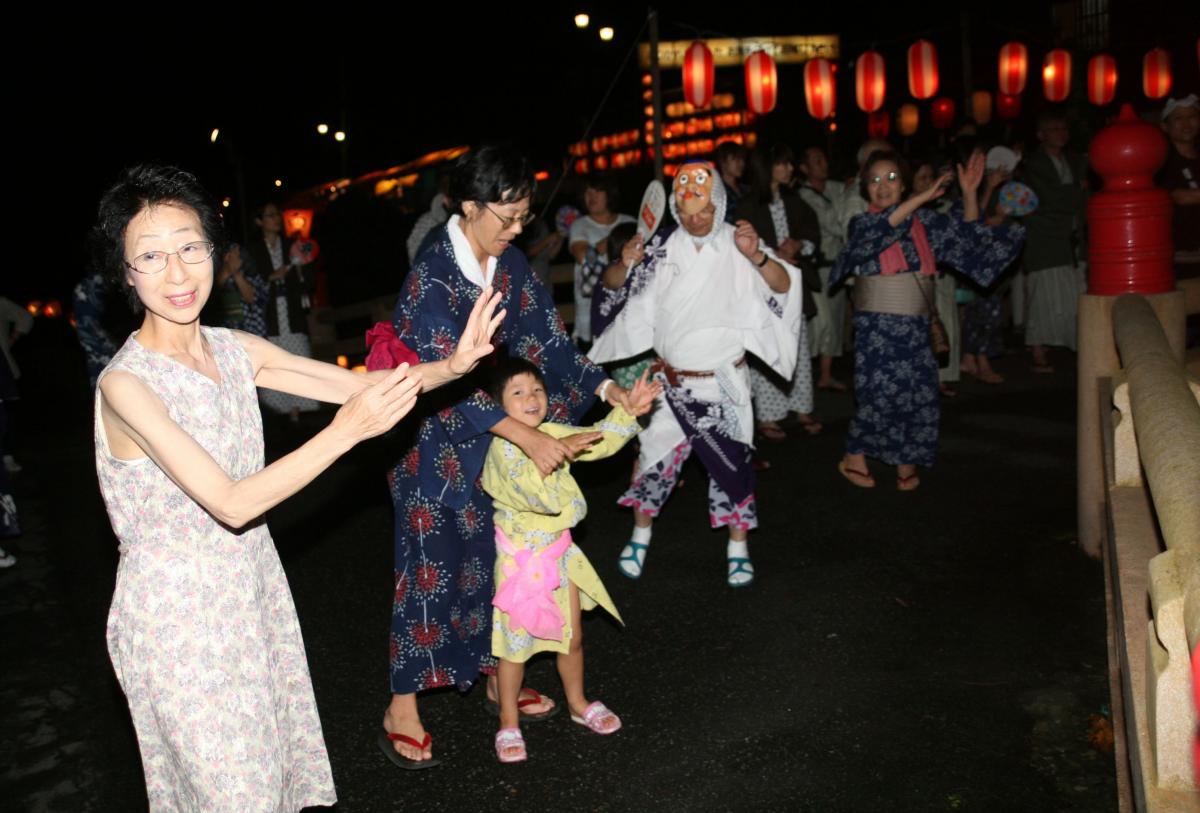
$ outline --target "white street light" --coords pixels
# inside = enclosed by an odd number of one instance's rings
[[[274,183],[276,187],[281,187],[283,183],[281,179],[275,179]]]
[[[334,139],[339,142],[342,142],[346,140],[346,133],[342,131],[336,131],[334,134]]]
[[[210,135],[210,143],[216,143],[218,139],[219,135],[219,128],[213,128]]]
[[[317,126],[317,132],[323,136],[329,132],[329,128],[327,124],[323,123],[319,123]]]
[[[580,13],[574,16],[574,20],[576,27],[582,29],[588,27],[590,20],[589,15],[585,13]]]
[[[602,41],[611,41],[614,36],[614,29],[611,27],[603,27],[599,29],[599,36]]]

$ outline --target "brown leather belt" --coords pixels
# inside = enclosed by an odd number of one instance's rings
[[[659,357],[649,368],[651,374],[662,372],[667,379],[671,386],[678,387],[680,383],[679,378],[708,378],[716,376],[716,371],[706,371],[684,370],[673,367]],[[743,355],[734,364],[735,369],[746,366],[746,359]]]

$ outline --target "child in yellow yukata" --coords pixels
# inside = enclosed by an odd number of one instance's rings
[[[545,456],[537,455],[543,466],[556,459],[563,461],[547,473],[514,442],[497,436],[489,448],[482,475],[482,487],[494,500],[497,550],[492,645],[492,653],[500,659],[498,679],[500,726],[494,744],[500,762],[519,762],[528,758],[519,724],[518,694],[523,680],[525,662],[537,651],[557,652],[557,662],[572,720],[599,734],[612,734],[620,728],[621,720],[599,701],[589,701],[584,693],[580,611],[601,606],[620,622],[620,615],[589,561],[569,533],[586,515],[586,500],[568,468],[570,460],[597,460],[614,454],[639,432],[636,416],[648,412],[661,388],[642,377],[630,390],[626,406],[617,406],[599,423],[588,429],[544,422],[549,407],[544,382],[538,367],[523,359],[513,358],[500,363],[493,378],[492,396],[511,418],[548,436]]]

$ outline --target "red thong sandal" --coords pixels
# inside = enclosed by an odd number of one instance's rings
[[[918,488],[920,484],[919,475],[915,472],[908,475],[897,475],[897,489],[901,491],[912,491]]]
[[[428,760],[416,760],[406,757],[395,750],[392,742],[400,742],[423,751],[430,748],[432,744],[431,734],[426,733],[422,742],[402,734],[389,732],[381,728],[377,737],[377,742],[380,748],[392,763],[404,770],[420,770],[435,767],[441,764],[440,760],[432,758]]]
[[[524,712],[525,707],[544,703],[546,698],[535,690],[529,687],[521,687],[518,703],[519,718],[520,722],[533,722],[547,720],[559,714],[560,708],[557,704],[545,711],[537,713]],[[486,706],[490,713],[496,716],[500,716],[500,706],[497,702],[488,698],[486,702]]]
[[[862,488],[873,488],[876,484],[874,478],[869,472],[852,468],[843,460],[837,464],[837,470],[850,482],[856,486]]]

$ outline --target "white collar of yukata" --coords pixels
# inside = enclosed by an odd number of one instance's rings
[[[448,219],[446,224],[456,264],[463,275],[466,279],[480,288],[486,287],[494,278],[498,258],[489,256],[486,263],[486,268],[481,268],[460,224],[462,216],[455,214]]]
[[[721,231],[721,225],[724,221],[727,208],[727,199],[725,186],[718,175],[713,179],[711,195],[715,209],[714,213],[713,226],[707,234],[701,237],[693,236],[689,234],[689,238],[698,246],[703,246],[715,240]],[[682,228],[676,197],[673,193],[668,194],[668,201],[671,213],[680,230],[687,234],[686,230]]]

